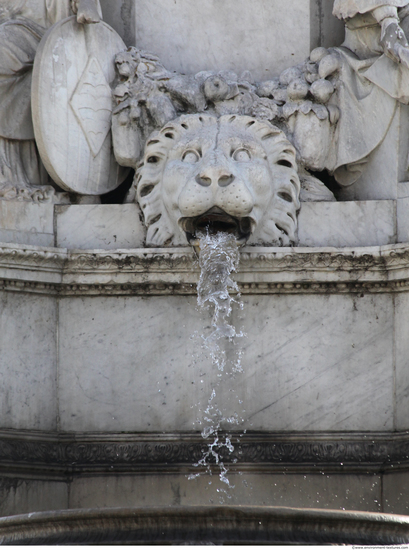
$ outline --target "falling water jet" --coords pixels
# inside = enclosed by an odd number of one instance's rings
[[[234,235],[220,232],[215,235],[206,234],[200,237],[199,263],[201,268],[201,273],[198,285],[198,305],[202,308],[214,305],[212,325],[215,329],[209,338],[213,341],[223,337],[230,338],[237,336],[235,328],[229,324],[228,319],[232,310],[231,306],[233,299],[230,295],[229,290],[239,293],[238,285],[231,279],[231,273],[237,270],[240,258],[238,244]]]
[[[216,464],[220,468],[219,478],[230,490],[234,488],[227,477],[228,469],[223,462],[220,452],[225,448],[230,454],[235,450],[230,437],[221,433],[223,421],[231,425],[238,425],[245,421],[236,411],[229,411],[218,406],[216,402],[217,391],[223,379],[228,382],[237,374],[242,372],[241,361],[243,353],[242,348],[235,340],[244,336],[243,332],[237,332],[230,320],[234,301],[242,309],[243,305],[241,301],[236,298],[240,296],[238,287],[230,275],[237,270],[240,258],[239,249],[240,243],[234,234],[222,232],[218,232],[214,234],[205,233],[198,235],[196,242],[201,272],[197,290],[199,308],[212,311],[212,329],[210,335],[202,337],[203,346],[209,353],[213,364],[219,370],[218,381],[214,385],[201,422],[206,424],[201,433],[204,440],[209,441],[201,459],[193,466],[206,468],[207,472],[211,474],[211,463]],[[232,344],[238,347],[233,361],[224,347]],[[199,473],[190,475],[189,480],[198,477]],[[233,292],[237,297],[231,297]]]

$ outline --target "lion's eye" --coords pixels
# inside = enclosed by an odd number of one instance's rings
[[[189,163],[190,164],[194,164],[198,162],[200,158],[199,154],[195,151],[193,150],[189,150],[185,152],[182,157],[183,162]]]
[[[246,149],[241,148],[236,150],[233,154],[233,159],[238,162],[246,162],[252,159],[249,151]]]

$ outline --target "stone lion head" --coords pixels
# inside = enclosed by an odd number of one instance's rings
[[[234,234],[240,243],[280,246],[287,246],[295,243],[296,239],[300,186],[297,170],[295,150],[281,130],[267,122],[248,116],[229,115],[218,118],[210,115],[199,114],[181,116],[150,136],[146,144],[143,161],[137,171],[135,183],[138,201],[142,209],[147,227],[146,245],[151,246],[182,245],[195,240],[199,233],[223,231]]]

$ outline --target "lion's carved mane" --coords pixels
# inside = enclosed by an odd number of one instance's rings
[[[299,197],[300,191],[300,181],[297,173],[296,156],[295,150],[281,130],[269,123],[249,116],[227,115],[218,118],[211,115],[200,114],[182,116],[166,125],[160,130],[152,133],[146,144],[144,156],[136,172],[135,180],[136,196],[142,210],[147,228],[147,246],[187,245],[186,236],[178,225],[172,212],[177,206],[166,203],[164,198],[163,177],[172,151],[202,132],[217,128],[217,132],[224,131],[244,142],[251,139],[264,153],[263,159],[268,165],[271,176],[271,197],[253,231],[248,243],[275,246],[287,246],[297,243],[297,213],[300,207]],[[177,197],[187,182],[182,180],[174,184],[180,188],[172,190]],[[252,189],[252,181],[245,181],[248,189]],[[248,167],[251,171],[251,160]],[[217,149],[217,139],[214,148]]]

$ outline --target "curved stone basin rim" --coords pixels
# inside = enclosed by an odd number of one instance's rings
[[[170,507],[153,507],[86,509],[40,512],[0,518],[0,544],[56,544],[128,542],[136,543],[185,542],[211,542],[215,543],[232,542],[291,542],[367,544],[403,544],[409,542],[409,516],[364,512],[255,506],[174,506]]]

